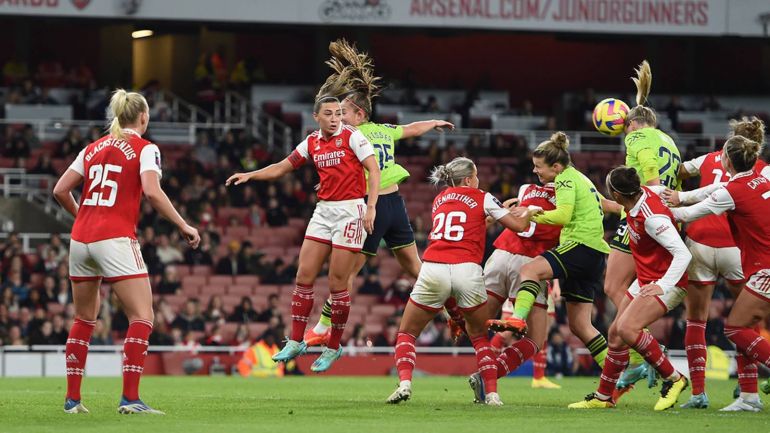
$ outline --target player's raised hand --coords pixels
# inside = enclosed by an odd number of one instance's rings
[[[665,294],[663,290],[659,285],[654,283],[650,283],[640,288],[640,294],[642,297],[657,296]]]
[[[236,173],[228,178],[225,183],[226,187],[232,185],[230,184],[239,185],[246,182],[250,180],[251,176],[251,173]]]
[[[672,207],[676,207],[682,204],[679,198],[679,191],[673,190],[666,188],[661,194],[661,198]]]
[[[454,124],[444,120],[435,120],[434,123],[435,121],[434,129],[440,132],[443,132],[443,129],[446,128],[450,130],[454,130],[455,128]]]
[[[200,236],[197,229],[191,226],[186,224],[184,227],[180,228],[180,232],[192,249],[197,249],[200,242]]]

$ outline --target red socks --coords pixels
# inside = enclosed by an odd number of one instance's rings
[[[656,369],[661,376],[666,379],[677,373],[668,359],[663,353],[657,341],[649,332],[642,330],[637,337],[636,341],[632,346],[652,367]]]
[[[547,341],[541,350],[534,355],[533,360],[533,379],[541,379],[545,376],[545,372],[547,365]]]
[[[685,346],[690,375],[690,380],[692,388],[692,395],[697,395],[705,392],[705,375],[708,352],[707,351],[705,335],[706,325],[706,321],[692,320],[687,320],[685,339]]]
[[[741,393],[750,393],[754,394],[758,393],[758,369],[756,364],[752,362],[742,353],[738,352],[736,356],[738,381]]]
[[[297,284],[292,294],[292,301],[291,310],[292,320],[291,339],[298,342],[303,340],[305,329],[309,320],[309,317],[312,311],[314,301],[313,286],[308,286]]]
[[[497,333],[495,333],[490,341],[490,343],[494,351],[498,354],[502,352],[504,343],[504,340],[500,332]]]
[[[136,320],[130,322],[124,342],[123,371],[123,395],[128,401],[139,400],[139,395],[138,388],[149,344],[148,340],[153,327],[151,322],[143,320]]]
[[[760,362],[770,367],[770,343],[760,336],[755,330],[744,327],[725,326],[725,334],[736,346],[739,352],[743,353],[747,357],[749,362]]]
[[[597,392],[607,398],[610,398],[613,394],[617,383],[622,373],[628,365],[629,361],[629,349],[615,350],[610,348],[607,353],[600,379],[599,386]]]
[[[496,359],[497,373],[497,378],[506,376],[511,372],[515,370],[538,352],[538,348],[534,341],[526,337],[524,337],[517,341],[511,346],[503,350],[503,353]]]
[[[81,401],[81,396],[80,389],[86,363],[90,339],[95,325],[95,321],[88,321],[76,318],[70,330],[68,338],[66,342],[65,350],[67,389],[66,397],[73,400]]]
[[[331,349],[338,349],[340,345],[340,341],[350,312],[351,299],[348,290],[343,291],[331,294],[331,329],[329,341],[327,347]],[[311,309],[312,307],[312,300],[311,302]]]
[[[484,383],[486,393],[497,393],[497,377],[498,375],[494,352],[486,335],[482,335],[471,339],[471,341],[476,352],[478,370]]]
[[[400,331],[397,335],[397,339],[395,349],[395,357],[396,367],[401,381],[406,380],[412,380],[412,374],[416,364],[415,342],[416,340],[415,336]]]

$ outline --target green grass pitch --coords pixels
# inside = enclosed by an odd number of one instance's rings
[[[412,400],[396,406],[384,405],[384,400],[395,388],[398,379],[385,377],[331,377],[315,376],[278,379],[245,379],[234,377],[145,377],[142,381],[142,396],[149,405],[168,413],[165,417],[117,415],[116,408],[121,386],[119,378],[85,378],[83,400],[92,413],[85,415],[65,415],[62,411],[65,382],[64,378],[0,379],[0,432],[68,433],[113,432],[143,433],[246,432],[333,432],[337,433],[418,432],[530,433],[543,432],[569,433],[716,432],[749,433],[770,431],[770,409],[760,413],[719,413],[717,409],[731,403],[734,382],[709,381],[708,386],[712,407],[706,410],[687,411],[676,408],[662,413],[653,412],[652,407],[657,397],[657,389],[647,389],[645,384],[625,396],[616,409],[595,411],[568,410],[566,406],[594,390],[598,378],[575,378],[562,380],[563,390],[532,390],[527,378],[503,379],[499,390],[505,406],[498,408],[471,404],[472,396],[464,377],[418,377],[414,383]],[[680,400],[680,404],[690,396],[687,390]]]

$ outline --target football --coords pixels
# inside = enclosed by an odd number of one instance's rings
[[[600,132],[607,135],[614,136],[618,135],[624,131],[624,123],[629,110],[628,105],[619,99],[612,98],[608,98],[599,102],[594,109],[592,118],[594,127]]]

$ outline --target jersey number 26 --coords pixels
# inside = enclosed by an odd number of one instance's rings
[[[430,235],[430,240],[437,240],[444,239],[450,241],[460,241],[463,239],[464,231],[464,227],[461,225],[467,221],[467,213],[460,211],[453,211],[446,213],[439,213],[434,216],[433,221],[433,229]]]

